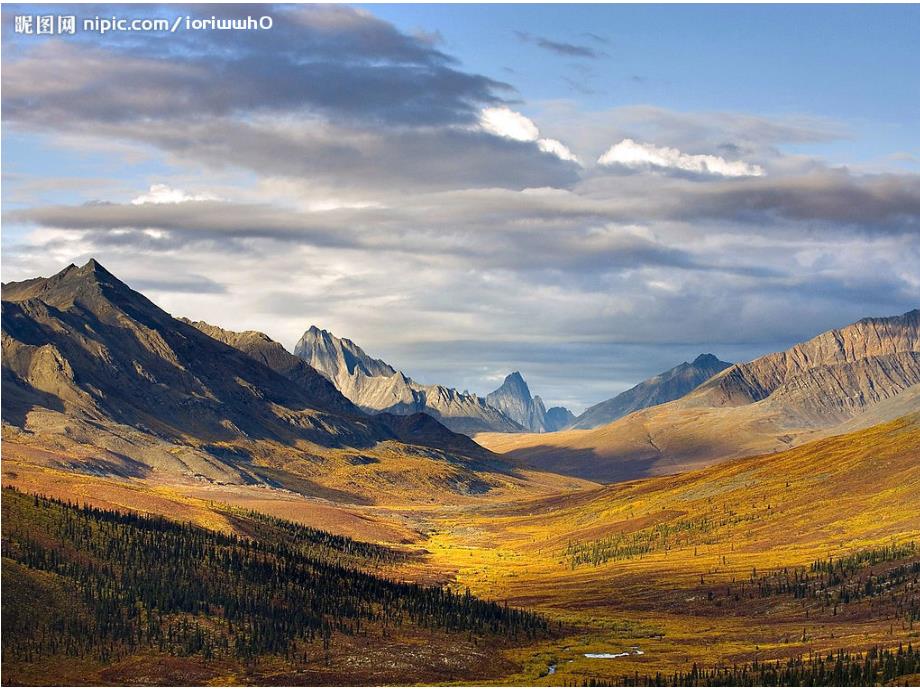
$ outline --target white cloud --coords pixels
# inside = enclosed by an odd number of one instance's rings
[[[570,149],[556,139],[543,138],[538,140],[538,146],[543,152],[552,154],[563,160],[575,162],[580,164],[579,159],[572,153]]]
[[[540,138],[540,131],[534,122],[522,114],[503,107],[492,107],[483,109],[480,115],[479,126],[484,130],[494,135],[524,142],[536,142],[540,151],[554,155],[563,160],[579,163],[578,158],[562,143],[556,139]]]
[[[518,141],[536,141],[539,136],[539,130],[533,121],[521,114],[504,107],[491,107],[482,110],[479,123],[482,129],[494,135],[509,138]]]
[[[675,148],[656,146],[652,144],[641,143],[627,138],[612,146],[598,159],[598,164],[606,166],[623,166],[634,169],[655,168],[677,170],[694,173],[732,177],[764,176],[765,172],[760,166],[740,161],[729,161],[719,156],[686,154]]]
[[[173,204],[191,201],[211,201],[220,200],[219,197],[207,193],[199,194],[188,194],[184,190],[170,187],[164,184],[152,184],[148,192],[132,199],[131,203],[135,205],[150,204]]]

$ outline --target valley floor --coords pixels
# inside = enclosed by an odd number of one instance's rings
[[[276,489],[195,483],[163,485],[155,481],[85,475],[51,469],[31,461],[25,449],[4,449],[3,483],[25,491],[106,508],[152,513],[226,533],[239,531],[226,507],[237,506],[397,549],[406,557],[375,567],[387,579],[445,585],[487,599],[540,612],[551,622],[551,633],[530,642],[483,645],[473,638],[419,637],[415,632],[386,639],[369,658],[366,646],[342,634],[331,664],[298,672],[265,660],[250,669],[182,658],[161,666],[150,659],[123,660],[107,668],[89,660],[61,666],[60,682],[72,682],[71,670],[99,683],[175,682],[284,684],[453,682],[522,685],[615,684],[660,678],[703,683],[702,678],[673,675],[802,658],[804,665],[842,650],[853,655],[916,647],[920,639],[920,424],[916,415],[866,430],[807,444],[785,452],[725,463],[697,471],[606,486],[583,484],[581,489],[478,501],[439,499],[402,505],[351,505]],[[910,663],[894,660],[890,679],[880,670],[873,682],[917,683]],[[37,678],[35,667],[4,662],[4,678]],[[849,661],[826,661],[828,667],[866,667],[866,660]]]

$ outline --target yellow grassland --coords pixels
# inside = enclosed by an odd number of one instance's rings
[[[786,658],[795,655],[920,641],[920,627],[852,605],[833,615],[812,601],[784,597],[736,600],[726,594],[757,573],[809,565],[812,561],[888,544],[920,541],[920,414],[853,433],[813,442],[782,452],[728,462],[695,471],[601,487],[535,471],[504,479],[499,490],[481,497],[446,492],[437,480],[446,467],[407,482],[413,489],[397,499],[399,473],[417,470],[417,461],[391,457],[348,474],[309,477],[324,490],[310,496],[258,487],[158,484],[153,480],[114,479],[51,469],[24,446],[4,447],[3,481],[24,490],[105,506],[159,513],[214,529],[232,529],[217,508],[222,502],[240,505],[362,539],[399,546],[420,554],[387,576],[468,587],[474,594],[539,610],[561,625],[560,637],[503,652],[493,683],[552,685],[578,683],[593,677],[616,679],[628,674],[688,670],[692,663],[703,665]],[[372,496],[378,484],[381,498],[373,502],[341,503],[323,491],[332,490]],[[621,653],[635,648],[644,652],[614,659],[588,659],[585,652]],[[597,543],[613,545],[614,558],[590,560]],[[576,552],[589,560],[572,562]]]

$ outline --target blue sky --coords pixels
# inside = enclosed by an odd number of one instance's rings
[[[920,49],[920,5],[533,5],[523,11],[517,5],[380,5],[362,6],[407,31],[436,30],[443,36],[445,48],[471,70],[514,83],[525,103],[572,98],[583,107],[598,110],[633,103],[651,103],[680,111],[715,110],[754,112],[763,115],[819,115],[844,125],[848,142],[808,147],[841,162],[872,161],[884,154],[920,150]],[[606,55],[594,60],[562,57],[516,37],[518,31],[592,48]],[[566,80],[574,81],[594,93],[579,90]]]
[[[920,7],[909,5],[639,5],[77,6],[3,6],[3,280],[46,275],[93,256],[170,312],[237,329],[260,329],[290,347],[312,323],[349,338],[424,383],[441,383],[486,394],[511,370],[520,370],[543,400],[580,410],[704,351],[734,361],[753,358],[869,315],[889,315],[920,307],[920,51],[916,50]],[[11,31],[17,12],[140,17],[272,15],[275,27],[269,32],[81,33],[73,37],[20,36]]]

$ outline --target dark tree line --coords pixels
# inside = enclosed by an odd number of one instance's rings
[[[227,505],[215,505],[216,509],[225,515],[235,530],[256,540],[267,542],[284,542],[300,551],[304,555],[336,565],[357,566],[366,569],[403,562],[409,557],[406,553],[381,545],[356,540],[266,514]]]
[[[895,650],[874,648],[866,653],[851,653],[843,650],[833,654],[798,657],[782,661],[752,663],[703,669],[694,664],[690,671],[670,674],[641,675],[636,673],[615,678],[589,677],[581,685],[590,687],[607,686],[740,686],[745,687],[774,686],[871,686],[890,683],[903,676],[920,673],[920,653],[909,644],[906,648],[902,645]]]
[[[696,518],[679,519],[672,523],[659,523],[653,527],[629,533],[621,532],[599,539],[586,542],[577,541],[568,543],[563,555],[568,560],[570,568],[574,570],[581,565],[599,566],[610,561],[628,560],[658,551],[667,551],[680,543],[688,544],[689,535],[709,534],[718,523],[707,515]]]
[[[738,600],[787,596],[800,600],[805,604],[836,615],[852,604],[865,602],[870,608],[902,620],[910,627],[920,618],[920,560],[913,559],[919,551],[913,541],[857,551],[845,556],[812,562],[810,567],[784,568],[761,572],[754,569],[747,580],[716,587],[709,591],[708,599],[718,604],[725,599]]]
[[[91,508],[3,489],[3,557],[24,566],[30,573],[55,583],[68,604],[54,606],[49,615],[33,615],[32,601],[39,587],[10,589],[4,568],[3,660],[32,660],[47,655],[61,654],[109,661],[146,649],[176,655],[231,658],[248,661],[266,653],[306,662],[309,650],[329,649],[336,634],[353,635],[382,634],[405,626],[511,639],[529,638],[547,633],[547,621],[538,615],[440,588],[395,582],[310,556],[309,539],[328,542],[327,534],[308,530],[296,531],[302,541],[262,541],[211,531],[158,517]],[[348,541],[333,546],[372,553],[379,547]]]

